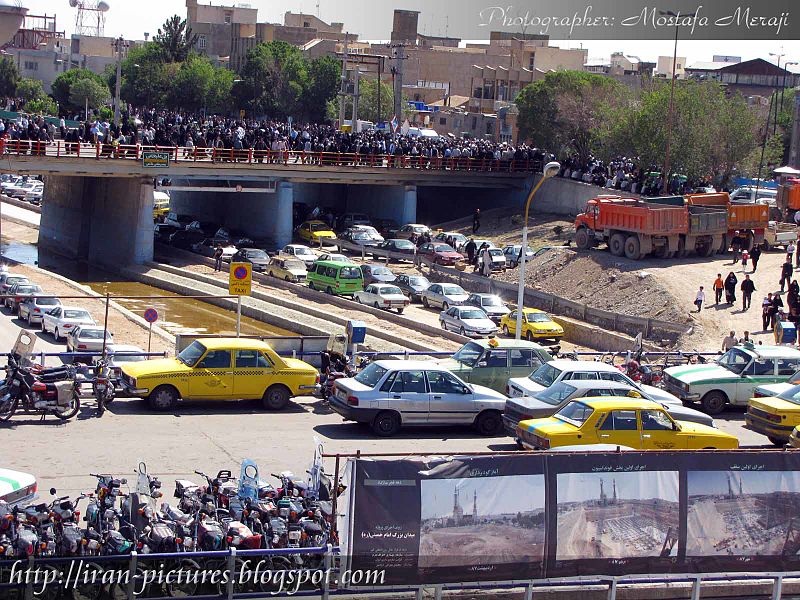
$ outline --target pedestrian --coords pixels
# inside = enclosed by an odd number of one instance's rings
[[[716,279],[713,284],[713,288],[715,293],[715,305],[717,305],[721,302],[724,287],[724,283],[720,273],[718,273]]]
[[[751,304],[751,298],[753,293],[756,289],[754,283],[750,278],[749,274],[746,274],[744,280],[741,285],[741,288],[743,300],[743,306],[742,310],[746,311],[750,308]]]
[[[800,248],[797,248],[796,252],[795,253],[795,267],[800,267]],[[795,243],[796,247],[800,241],[800,234],[798,234],[798,240],[799,241]]]
[[[786,248],[787,256],[787,261],[793,261],[794,256],[796,249],[796,244],[794,240],[792,240],[787,244]]]
[[[776,325],[779,313],[784,306],[784,304],[779,294],[774,294],[772,298],[771,306],[770,311],[770,329],[774,330]]]
[[[695,306],[697,306],[697,313],[701,312],[703,302],[705,301],[705,296],[704,287],[700,286],[698,291],[696,295],[696,298],[694,302]]]
[[[742,246],[741,239],[738,231],[736,231],[732,240],[731,245],[732,250],[733,254],[733,260],[732,264],[738,263],[739,258],[739,253],[741,252]]]
[[[732,271],[731,271],[725,280],[724,284],[726,295],[726,304],[733,304],[736,300],[736,290],[738,282],[738,279]]]
[[[741,257],[741,262],[744,273],[746,271],[749,255],[748,251],[745,248],[742,252]]]
[[[739,341],[740,344],[752,344],[753,342],[752,338],[750,336],[750,332],[745,330],[743,336]]]
[[[222,247],[220,243],[218,243],[215,249],[214,254],[215,265],[214,270],[217,271],[222,271],[222,263],[223,251]]]
[[[781,292],[782,294],[784,291],[784,285],[788,285],[791,283],[791,279],[793,272],[793,267],[792,263],[791,258],[787,258],[786,262],[784,263],[782,267],[780,284]]]
[[[755,245],[750,252],[750,259],[752,263],[752,272],[755,273],[757,268],[757,265],[762,253],[760,246]]]
[[[735,334],[735,331],[730,331],[729,335],[724,338],[722,342],[722,351],[723,353],[728,351],[732,348],[736,346],[739,342]]]
[[[762,331],[768,331],[771,319],[772,299],[772,293],[768,293],[768,295],[763,299],[762,304],[762,324],[763,326]]]
[[[470,238],[466,244],[464,249],[467,254],[468,263],[473,264],[477,248],[474,238]]]
[[[490,277],[492,272],[492,257],[487,246],[482,252],[481,256],[482,264],[482,274],[487,277]]]
[[[480,227],[480,217],[481,217],[479,208],[476,208],[476,209],[473,216],[473,226],[472,230],[473,234],[477,233],[479,231]]]

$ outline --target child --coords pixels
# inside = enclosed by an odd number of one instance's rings
[[[704,287],[700,286],[695,299],[694,303],[697,307],[697,313],[701,312],[703,302],[705,301]]]
[[[743,268],[743,271],[746,271],[747,265],[749,258],[749,254],[747,250],[743,250],[742,253],[741,263]]]

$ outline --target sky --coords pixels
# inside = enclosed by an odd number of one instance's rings
[[[602,480],[605,493],[610,500],[613,493],[613,483],[615,479],[618,499],[642,499],[659,498],[667,501],[678,502],[678,473],[674,471],[641,471],[643,472],[594,473],[590,474],[576,473],[558,474],[557,479],[557,499],[559,503],[576,502],[591,500],[599,500],[600,494],[600,481]]]
[[[515,476],[485,477],[461,479],[423,479],[421,483],[421,493],[422,519],[438,518],[452,515],[455,485],[459,490],[459,503],[466,514],[472,514],[473,504],[473,492],[478,491],[477,508],[479,516],[513,513],[544,508],[544,475],[519,475]]]
[[[245,3],[258,10],[258,21],[265,22],[282,23],[284,11],[318,14],[326,22],[336,21],[345,23],[345,29],[359,33],[359,23],[363,26],[366,19],[379,21],[387,40],[392,26],[392,9],[381,7],[382,14],[363,10],[362,2],[335,0],[287,0],[279,3],[269,0],[214,0],[214,5],[231,5]],[[161,24],[172,15],[186,16],[185,0],[107,0],[111,7],[106,16],[105,35],[112,37],[122,36],[128,39],[144,39],[144,31],[154,35]],[[800,40],[782,41],[696,41],[679,42],[677,55],[687,57],[690,64],[694,61],[709,61],[714,54],[740,56],[745,60],[759,57],[775,61],[768,53],[785,53],[784,61],[800,61]],[[608,58],[612,52],[619,51],[653,61],[660,55],[673,55],[673,42],[669,40],[609,41],[552,40],[551,45],[574,48],[588,48],[590,58]],[[67,0],[20,0],[29,10],[29,14],[57,15],[58,30],[64,30],[68,38],[74,31],[76,10],[70,7]],[[419,32],[431,35],[448,35],[458,37],[460,33],[449,28],[449,18],[443,8],[437,7],[437,3],[429,3],[430,10],[424,10],[420,17]],[[390,3],[399,9],[413,0],[399,1]],[[199,1],[208,5],[208,0]]]
[[[795,493],[800,492],[800,473],[792,471],[769,471],[759,472],[745,471],[743,472],[732,472],[734,492],[738,495],[740,478],[742,485],[742,493],[747,494],[755,494],[776,491],[791,492]],[[687,481],[688,495],[724,495],[728,493],[728,471],[689,471]]]

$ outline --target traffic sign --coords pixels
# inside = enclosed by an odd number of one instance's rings
[[[251,295],[252,277],[252,265],[249,263],[234,263],[232,262],[230,266],[229,289],[229,295],[247,296]]]
[[[144,313],[144,317],[145,321],[152,324],[157,321],[158,317],[158,311],[154,308],[148,308]]]

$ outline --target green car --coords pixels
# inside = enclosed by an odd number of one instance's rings
[[[507,380],[513,377],[525,377],[544,363],[553,360],[552,355],[539,344],[522,340],[491,338],[470,341],[449,358],[437,361],[437,364],[447,369],[467,382],[484,386],[507,395]]]

